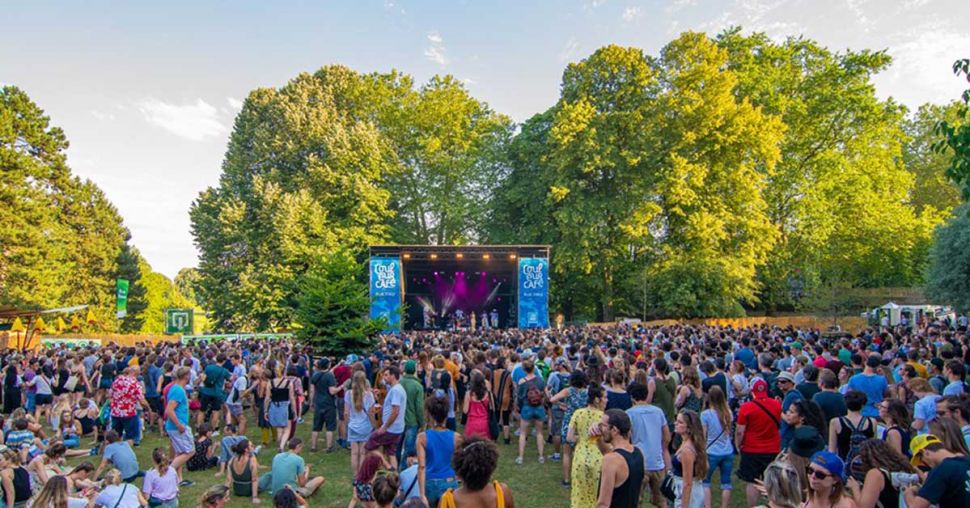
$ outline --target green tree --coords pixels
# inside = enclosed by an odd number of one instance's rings
[[[930,260],[926,278],[925,292],[928,297],[940,303],[944,303],[964,312],[970,310],[970,216],[966,205],[956,209],[950,219],[935,231],[933,244],[930,250]]]
[[[942,138],[935,146],[938,152],[950,154],[950,163],[946,173],[949,178],[958,185],[961,190],[962,198],[966,201],[970,200],[970,88],[962,93],[959,107],[956,112],[957,121],[945,119],[938,124],[937,131]],[[953,63],[953,71],[957,76],[961,76],[970,82],[970,59],[961,59]]]
[[[196,289],[200,279],[199,271],[195,268],[186,267],[179,270],[173,282],[181,295],[187,300],[196,304],[200,304],[197,298]]]
[[[373,320],[368,317],[370,303],[367,284],[362,282],[363,266],[346,250],[339,250],[327,256],[307,271],[299,282],[295,309],[296,336],[303,341],[312,345],[320,354],[337,355],[369,350],[374,347],[378,333],[387,326],[384,319]]]
[[[960,125],[959,115],[960,103],[954,102],[947,105],[923,104],[904,124],[904,129],[908,137],[903,153],[905,166],[915,179],[910,202],[920,212],[927,208],[947,213],[960,204],[960,189],[945,175],[951,159],[947,156],[932,148],[940,140],[936,130],[939,123],[944,121],[951,125]]]

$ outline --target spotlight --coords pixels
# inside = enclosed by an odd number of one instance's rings
[[[487,254],[483,254],[482,258],[486,260],[490,259],[490,255],[486,253]]]
[[[404,253],[403,256],[404,259],[410,259],[411,256],[410,253]]]
[[[456,258],[458,259],[462,259],[463,258],[463,254],[459,252],[459,253],[456,254]]]
[[[439,274],[440,273],[436,271],[434,272],[433,273],[434,276],[438,276]]]
[[[434,260],[438,258],[437,254],[432,253],[431,255],[430,253],[430,259]]]
[[[515,254],[510,254],[508,258],[513,260],[517,257],[516,256]]]

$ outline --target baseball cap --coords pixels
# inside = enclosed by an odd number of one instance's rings
[[[912,458],[910,463],[914,466],[924,466],[925,464],[919,455],[929,444],[942,443],[940,439],[934,435],[929,434],[914,436],[910,442],[910,449]]]
[[[755,398],[766,398],[768,388],[767,384],[764,380],[759,378],[752,383],[751,392]]]
[[[821,451],[816,453],[812,456],[811,463],[821,467],[828,471],[832,475],[842,479],[845,465],[841,458],[837,455],[828,451]]]
[[[355,354],[348,354],[345,358],[344,362],[346,365],[350,365],[359,361],[359,357]]]

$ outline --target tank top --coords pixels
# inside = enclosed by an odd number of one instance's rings
[[[614,487],[610,504],[611,508],[638,508],[639,495],[644,475],[644,461],[642,453],[639,448],[634,447],[632,452],[620,449],[613,450],[622,456],[626,463],[629,471],[628,477],[621,485]]]
[[[846,417],[839,417],[841,428],[837,436],[837,447],[838,455],[845,460],[850,451],[851,445],[851,437],[855,424]],[[870,419],[865,417],[859,422],[858,432],[868,439],[875,437],[875,428]]]
[[[13,468],[13,475],[12,482],[14,490],[14,500],[15,504],[20,503],[25,503],[31,498],[32,494],[30,484],[30,474],[24,467],[20,466]],[[2,485],[0,485],[0,491],[2,491]]]
[[[451,460],[454,450],[454,432],[450,430],[432,430],[430,429],[425,431],[426,441],[426,477],[429,479],[444,479],[456,476],[451,465]]]
[[[674,381],[668,377],[665,380],[655,379],[655,389],[653,397],[653,405],[662,409],[668,422],[673,422],[675,419],[675,413],[673,399],[673,394],[676,388]]]
[[[911,434],[908,430],[904,429],[899,426],[894,425],[894,426],[884,429],[881,438],[884,442],[887,438],[889,432],[894,430],[898,432],[900,436],[903,452],[907,457],[911,456],[910,446]]]
[[[697,396],[693,389],[694,388],[688,388],[688,394],[684,401],[683,408],[685,410],[691,410],[700,414],[702,407],[703,402],[702,397]]]
[[[241,473],[237,473],[232,463],[230,463],[230,473],[233,484],[233,494],[237,496],[252,496],[252,471],[250,462],[248,459],[245,464],[245,468]]]
[[[271,402],[287,402],[289,399],[289,387],[285,379],[282,385],[271,384]]]
[[[440,501],[439,508],[457,508],[454,498],[453,489],[448,489],[443,495]],[[501,486],[497,480],[493,480],[492,483],[496,493],[496,508],[505,508],[504,503],[504,493]]]
[[[682,478],[683,474],[682,464],[679,458],[676,454],[671,454],[671,466],[672,472],[674,476]]]
[[[900,492],[894,488],[893,488],[891,476],[887,471],[880,469],[880,471],[884,479],[884,486],[879,495],[877,506],[881,506],[883,508],[899,508]]]

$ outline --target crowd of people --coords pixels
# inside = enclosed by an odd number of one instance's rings
[[[737,477],[747,505],[781,508],[970,506],[970,390],[964,381],[970,357],[965,316],[952,323],[925,321],[913,327],[879,327],[848,334],[765,326],[738,328],[696,325],[591,327],[554,329],[411,332],[382,336],[372,350],[338,357],[316,354],[310,347],[285,340],[203,341],[188,345],[168,343],[1,352],[4,446],[0,452],[0,485],[7,507],[178,507],[180,490],[192,484],[185,471],[211,471],[218,482],[199,499],[199,506],[218,507],[233,497],[285,507],[308,506],[326,479],[312,473],[307,454],[321,454],[324,461],[346,461],[352,480],[346,487],[348,507],[515,507],[515,496],[510,486],[493,477],[501,459],[528,474],[529,464],[561,463],[561,481],[572,508],[656,506],[727,508]],[[163,435],[169,445],[153,449],[147,472],[134,453],[148,433]],[[712,499],[713,476],[718,476],[720,499]],[[518,452],[500,459],[500,444]],[[259,462],[272,449],[267,472]],[[68,456],[82,461],[67,468]]]

